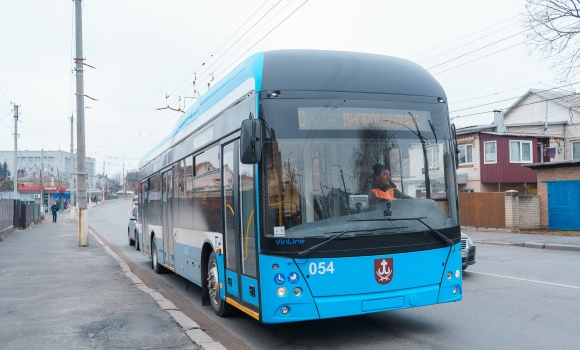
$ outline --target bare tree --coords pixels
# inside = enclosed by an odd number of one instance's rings
[[[525,0],[524,25],[527,33],[529,52],[539,52],[542,57],[551,61],[551,67],[561,81],[570,81],[580,74],[580,0]]]

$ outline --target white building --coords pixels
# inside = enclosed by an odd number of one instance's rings
[[[49,174],[55,181],[59,180],[66,183],[68,188],[70,188],[70,152],[60,151],[26,151],[18,151],[17,158],[17,166],[18,170],[23,170],[27,175],[39,174],[42,166],[42,153],[44,156],[44,173]],[[88,188],[94,188],[98,181],[95,176],[95,158],[87,158],[86,165],[87,174],[89,174],[87,181]],[[14,170],[14,151],[0,151],[0,164],[6,162],[12,178],[16,173]],[[76,172],[76,157],[75,160],[75,168],[74,172]]]

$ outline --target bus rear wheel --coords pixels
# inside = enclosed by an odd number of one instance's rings
[[[223,317],[231,315],[235,313],[237,309],[232,306],[224,301],[220,296],[219,280],[219,276],[215,254],[215,252],[212,252],[209,257],[207,267],[208,265],[207,276],[207,284],[210,300],[215,313],[219,316]]]

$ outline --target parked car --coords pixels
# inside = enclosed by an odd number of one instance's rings
[[[129,212],[129,217],[130,215],[128,226],[128,240],[130,246],[135,246],[136,250],[142,250],[140,245],[141,241],[141,226],[138,220],[138,206],[134,205]]]
[[[462,269],[464,270],[470,265],[475,264],[475,260],[476,248],[475,244],[469,236],[463,232],[461,232],[462,254]]]
[[[120,190],[115,193],[118,195],[124,195],[125,192],[122,190]]]

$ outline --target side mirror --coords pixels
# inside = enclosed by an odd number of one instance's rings
[[[241,126],[240,145],[240,159],[243,164],[257,164],[261,158],[261,154],[263,145],[263,127],[261,121],[253,118],[250,112],[250,118],[243,121]]]

